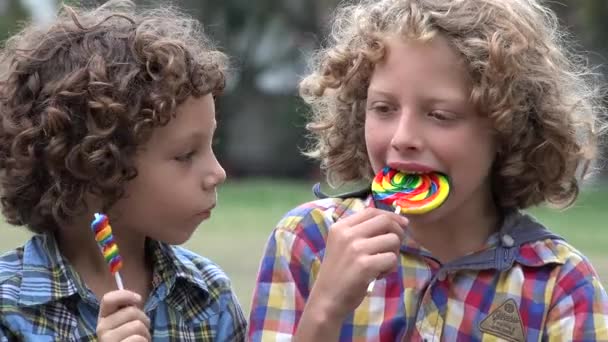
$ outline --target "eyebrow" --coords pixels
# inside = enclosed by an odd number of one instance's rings
[[[208,135],[207,133],[197,129],[198,130],[192,130],[180,135],[171,137],[168,141],[169,144],[179,144],[190,143],[194,141],[198,141],[201,140]],[[214,121],[212,128],[209,134],[213,136],[217,128],[217,123]]]
[[[397,98],[395,95],[390,92],[385,91],[369,87],[368,92],[369,94],[378,95],[385,97],[390,100],[391,100],[395,101]]]
[[[460,95],[453,92],[447,92],[444,96],[428,95],[423,95],[422,99],[426,102],[436,103],[461,104],[463,105],[468,103],[470,97]],[[396,101],[397,97],[392,92],[369,87],[368,91],[370,94],[377,95],[385,97],[389,100]]]

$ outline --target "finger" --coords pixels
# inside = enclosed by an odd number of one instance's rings
[[[384,234],[391,233],[395,234],[400,237],[400,241],[404,239],[405,235],[404,229],[395,219],[394,221],[394,216],[387,215],[387,213],[383,213],[383,214],[373,217],[366,221],[361,223],[354,227],[352,233],[357,236],[366,237],[367,238]]]
[[[152,340],[146,337],[137,335],[138,336],[130,336],[120,342],[147,342]]]
[[[370,238],[357,241],[359,249],[364,253],[370,255],[381,253],[390,252],[397,254],[399,254],[399,250],[401,245],[402,238],[398,235],[393,233],[389,233],[381,235],[375,236]]]
[[[145,326],[149,328],[150,324],[149,318],[145,314],[142,310],[132,305],[122,308],[114,313],[103,318],[99,321],[98,328],[99,331],[110,331],[118,328],[132,321],[141,321]]]
[[[396,254],[397,256],[397,261],[394,266],[390,269],[384,272],[380,273],[377,277],[378,278],[383,278],[395,272],[398,272],[400,262],[399,262],[401,254]]]
[[[100,304],[100,308],[99,317],[102,318],[107,316],[119,310],[120,308],[128,306],[140,306],[141,302],[141,296],[138,294],[128,290],[116,290],[107,293],[103,296]]]
[[[115,329],[111,330],[99,337],[101,339],[109,341],[122,341],[130,337],[134,336],[138,336],[142,337],[147,341],[151,340],[151,338],[148,327],[140,320],[134,320],[126,323],[122,325]]]
[[[398,258],[396,254],[392,252],[385,252],[368,256],[368,260],[369,264],[373,266],[369,269],[371,274],[366,274],[366,279],[377,279],[380,275],[390,273],[397,266]]]
[[[362,211],[358,213],[352,215],[340,220],[339,222],[344,225],[353,226],[357,225],[366,221],[374,217],[381,215],[387,215],[396,221],[404,227],[409,223],[408,219],[405,217],[394,213],[379,209],[375,208],[367,208]]]

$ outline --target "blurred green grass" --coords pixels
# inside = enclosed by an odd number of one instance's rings
[[[231,278],[237,295],[247,315],[249,311],[253,287],[262,252],[270,233],[278,221],[287,211],[301,203],[314,199],[311,189],[313,182],[267,179],[231,180],[220,188],[218,205],[211,219],[204,223],[184,246],[211,259],[220,265]],[[533,209],[532,213],[552,230],[563,236],[591,259],[606,285],[608,278],[608,254],[605,249],[608,244],[608,233],[605,228],[608,221],[608,184],[596,184],[585,188],[575,206],[565,211],[559,211],[543,208]],[[0,252],[4,252],[21,244],[30,235],[22,229],[3,225],[0,243]]]

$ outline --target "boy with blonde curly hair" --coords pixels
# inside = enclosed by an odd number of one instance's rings
[[[577,341],[608,340],[608,297],[587,257],[525,213],[525,209],[544,203],[566,206],[575,202],[581,178],[595,154],[600,125],[598,114],[603,110],[593,74],[566,48],[555,15],[537,0],[365,0],[341,5],[334,18],[329,44],[312,59],[312,73],[301,82],[301,94],[313,110],[312,122],[308,126],[316,142],[307,153],[320,160],[331,185],[353,180],[370,182],[375,174],[387,166],[406,173],[442,172],[452,181],[452,189],[444,205],[427,214],[400,216],[373,199],[369,190],[307,203],[289,212],[272,232],[260,267],[250,320],[249,338],[254,341],[280,340],[315,341],[549,341],[558,340]],[[369,294],[366,290],[371,280],[378,278]]]

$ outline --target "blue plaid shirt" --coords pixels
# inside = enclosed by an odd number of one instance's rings
[[[35,235],[23,246],[0,257],[0,341],[71,341],[96,340],[96,329],[99,304],[93,293],[85,285],[75,271],[61,255],[53,238],[43,235]],[[245,341],[246,321],[227,277],[220,268],[208,260],[185,249],[150,240],[146,244],[154,262],[153,289],[143,309],[151,321],[151,334],[154,341]]]

